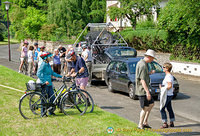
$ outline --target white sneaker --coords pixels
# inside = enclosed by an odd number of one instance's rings
[[[22,73],[19,69],[18,73]]]

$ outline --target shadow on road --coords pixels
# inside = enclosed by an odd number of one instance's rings
[[[125,107],[112,106],[102,106],[99,108],[104,109],[121,109]]]
[[[183,93],[178,93],[176,98],[172,99],[175,100],[176,101],[177,100],[181,100],[188,99],[192,98],[190,96],[186,95]]]
[[[197,127],[195,126],[200,127],[200,124],[198,122],[197,124],[193,124],[181,125],[175,127],[180,127],[178,128],[183,127],[194,127],[192,126]]]

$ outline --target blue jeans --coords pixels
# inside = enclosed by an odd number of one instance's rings
[[[166,123],[167,121],[167,117],[165,109],[166,107],[169,113],[170,121],[171,122],[175,121],[175,118],[171,103],[171,101],[173,97],[174,96],[167,96],[166,104],[165,105],[161,110],[160,113],[161,111],[161,115],[163,123]]]
[[[50,86],[45,85],[45,86],[42,90],[42,95],[45,96],[46,100],[48,98],[50,98],[50,101],[48,102],[52,103],[53,103],[53,102],[55,99],[55,95],[53,95],[54,93],[53,88],[54,87]],[[49,111],[49,114],[52,114],[54,111],[54,109],[53,109]],[[41,110],[41,115],[43,115],[44,109],[43,107]],[[42,98],[41,103],[42,105],[44,102]]]

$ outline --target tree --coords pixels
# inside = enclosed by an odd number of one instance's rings
[[[109,16],[113,19],[115,19],[117,17],[118,19],[127,17],[130,21],[133,29],[137,29],[136,28],[137,19],[142,15],[148,15],[152,14],[152,10],[154,6],[157,7],[159,7],[158,2],[161,0],[119,0],[120,4],[120,7],[114,6],[110,7],[108,13]]]
[[[61,0],[54,1],[56,0],[49,0],[48,3],[48,12],[47,19],[49,24],[56,24],[57,26],[62,28],[65,29],[65,32],[67,35],[69,37],[73,35],[77,35],[90,21],[90,23],[97,22],[103,22],[106,11],[106,1],[104,0],[69,0],[65,1]]]
[[[159,19],[159,24],[160,29],[166,29],[169,35],[169,40],[171,43],[172,44],[177,43],[181,43],[185,45],[188,44],[191,46],[192,45],[200,45],[200,2],[197,0],[169,0],[167,6],[162,9],[161,12]]]

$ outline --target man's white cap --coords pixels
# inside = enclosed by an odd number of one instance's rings
[[[143,55],[148,56],[150,56],[154,58],[155,59],[156,59],[155,56],[155,51],[151,49],[148,49],[146,53]]]
[[[61,45],[58,46],[59,48],[63,46]]]

